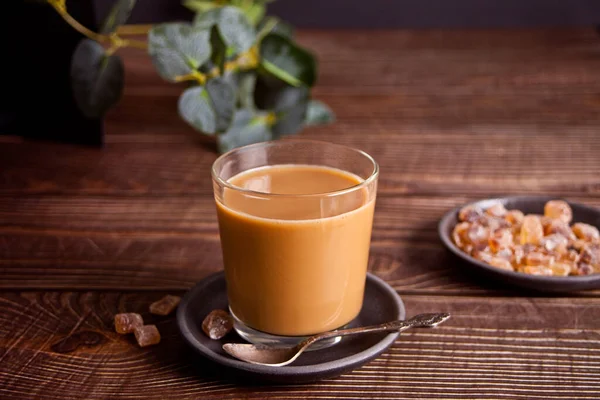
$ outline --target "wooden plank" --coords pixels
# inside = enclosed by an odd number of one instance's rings
[[[182,237],[153,238],[147,235],[114,235],[114,239],[86,234],[82,236],[13,234],[0,236],[3,257],[0,261],[1,280],[0,287],[7,289],[22,288],[36,289],[44,288],[97,289],[101,290],[122,289],[186,289],[210,273],[222,269],[222,258],[216,236],[210,241],[198,235],[186,235]],[[375,244],[372,249],[369,264],[369,270],[388,281],[395,288],[403,293],[478,293],[485,294],[493,290],[505,289],[492,282],[472,275],[461,262],[456,260],[440,246],[423,245],[404,242],[392,246]],[[597,293],[589,291],[590,296]]]
[[[362,32],[358,31],[300,33],[300,41],[321,55],[320,81],[314,95],[332,105],[339,118],[334,126],[305,130],[303,137],[348,144],[373,154],[381,164],[381,179],[369,269],[392,284],[403,296],[410,314],[447,310],[455,316],[440,329],[408,332],[385,355],[349,375],[312,385],[294,386],[249,385],[230,379],[192,356],[181,342],[172,318],[152,319],[144,309],[167,290],[179,293],[222,266],[209,170],[216,156],[214,150],[176,115],[176,101],[183,87],[160,81],[144,52],[124,50],[127,84],[122,102],[107,116],[107,144],[104,150],[26,141],[0,136],[0,300],[0,398],[107,398],[111,397],[140,398],[414,398],[590,399],[600,397],[600,379],[593,373],[600,368],[599,292],[578,293],[576,297],[539,297],[526,290],[511,290],[474,275],[445,251],[437,239],[436,223],[446,210],[471,199],[515,193],[552,194],[600,207],[600,143],[597,93],[600,89],[597,33],[587,30],[493,31]],[[111,319],[116,311],[143,311],[148,322],[157,322],[166,341],[158,347],[140,351],[131,340],[112,333]],[[67,334],[86,329],[103,335],[100,345],[57,355],[50,347]],[[69,288],[76,292],[39,290]]]
[[[462,31],[380,32],[343,31],[334,33],[314,31],[300,34],[300,40],[321,55],[321,79],[314,94],[331,104],[340,119],[334,126],[306,130],[302,136],[354,145],[374,154],[382,165],[381,191],[407,194],[466,194],[479,196],[508,193],[551,193],[559,195],[581,192],[597,194],[600,186],[598,175],[600,144],[597,133],[599,120],[597,93],[600,88],[598,75],[597,36],[590,30],[554,30],[486,31],[473,34]],[[144,52],[128,49],[123,52],[127,74],[124,98],[107,118],[107,147],[103,150],[39,143],[23,143],[12,138],[0,137],[0,195],[26,193],[127,195],[210,194],[209,168],[216,156],[209,140],[202,138],[182,121],[176,113],[176,102],[182,87],[161,81]],[[368,60],[357,65],[355,60]]]
[[[356,54],[363,54],[377,58],[384,58],[394,54],[393,50],[405,49],[409,51],[417,51],[435,50],[444,55],[458,55],[470,52],[479,52],[491,58],[498,52],[505,53],[536,52],[549,56],[561,52],[577,52],[583,49],[590,49],[597,44],[597,32],[591,27],[580,28],[570,27],[560,28],[552,27],[550,28],[522,29],[452,29],[402,30],[376,30],[372,31],[356,30],[339,30],[334,32],[327,30],[300,30],[297,36],[300,43],[312,49],[317,53],[335,59],[343,56],[356,58]],[[143,53],[137,53],[136,57],[143,57]]]
[[[311,130],[303,137],[341,143],[362,149],[374,155],[381,167],[379,194],[384,195],[458,195],[478,197],[516,193],[546,193],[559,196],[582,195],[597,196],[600,192],[600,139],[596,129],[571,127],[567,131],[558,127],[535,128],[522,126],[496,127],[488,126],[446,129],[421,127],[400,127],[375,121],[363,124],[339,123],[331,127]],[[127,140],[122,137],[109,136],[106,148],[101,150],[62,145],[35,143],[4,143],[0,148],[0,195],[16,196],[24,194],[151,196],[175,195],[188,196],[209,195],[212,191],[210,168],[217,155],[183,136],[176,140],[167,135],[144,135]]]
[[[14,288],[139,289],[186,289],[208,274],[223,268],[213,199],[208,196],[198,197],[123,198],[43,196],[24,198],[0,198],[0,270],[3,276],[0,287]],[[378,199],[375,216],[369,270],[386,280],[400,293],[460,293],[483,294],[499,290],[503,292],[511,289],[472,274],[464,262],[452,256],[442,245],[437,234],[437,223],[443,214],[452,208],[467,201],[465,197],[403,197],[386,195]],[[570,200],[600,207],[600,198],[574,198]],[[583,294],[590,296],[600,293],[593,291]]]
[[[521,122],[532,124],[547,123],[598,124],[596,92],[600,84],[597,72],[600,62],[596,56],[598,36],[592,29],[564,29],[559,30],[494,30],[473,32],[457,31],[376,31],[366,35],[361,31],[341,31],[334,34],[324,31],[301,32],[298,39],[320,57],[320,75],[315,95],[331,104],[341,121],[367,118],[393,121],[401,126],[407,122],[426,124],[433,122],[460,125]],[[154,132],[171,132],[184,126],[176,115],[176,101],[182,86],[161,82],[144,52],[128,49],[124,51],[127,84],[123,101],[110,115],[107,126],[109,132],[123,134],[132,132],[132,120],[137,121],[142,115]]]
[[[450,312],[453,316],[447,323],[433,330],[419,329],[408,331],[382,356],[358,370],[340,377],[309,385],[274,386],[257,383],[250,385],[228,378],[224,372],[190,354],[179,335],[173,317],[159,318],[148,314],[147,307],[150,302],[162,296],[165,292],[5,292],[0,295],[0,397],[6,399],[42,396],[46,398],[156,398],[293,398],[427,398],[587,399],[600,397],[600,379],[595,372],[600,368],[600,325],[600,299],[564,299],[490,297],[486,299],[470,297],[403,296],[409,315],[437,311]],[[140,350],[131,338],[113,333],[112,320],[114,314],[121,311],[141,312],[147,323],[156,323],[163,336],[163,342],[155,347]],[[72,353],[58,354],[52,350],[52,345],[69,335],[80,331],[90,331],[101,335],[100,344],[93,346],[82,346]]]

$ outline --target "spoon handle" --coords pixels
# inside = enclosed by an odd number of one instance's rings
[[[336,337],[353,335],[376,332],[401,332],[412,327],[431,327],[435,326],[449,318],[451,316],[446,313],[438,313],[436,314],[420,314],[407,320],[397,320],[375,325],[326,332],[312,336],[303,341],[299,346],[309,345],[320,340]]]

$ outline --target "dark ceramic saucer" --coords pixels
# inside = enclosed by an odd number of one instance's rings
[[[204,279],[187,293],[178,308],[177,315],[177,322],[185,341],[200,354],[225,368],[233,369],[236,374],[257,379],[285,383],[293,383],[308,382],[333,377],[356,368],[375,358],[392,345],[400,333],[369,334],[345,338],[335,346],[305,353],[291,366],[272,367],[250,364],[233,358],[222,350],[222,344],[230,342],[244,342],[234,331],[221,340],[211,340],[202,331],[201,324],[204,317],[214,309],[227,309],[226,285],[223,272],[219,272]],[[371,274],[367,275],[363,307],[358,317],[350,323],[350,327],[371,325],[405,318],[405,310],[403,302],[394,289],[382,280]]]
[[[476,259],[463,252],[453,243],[451,236],[453,229],[458,222],[458,211],[466,204],[449,211],[441,220],[438,227],[439,234],[445,246],[456,255],[466,261],[468,265],[485,274],[488,278],[497,279],[513,285],[524,287],[546,292],[565,292],[600,288],[600,274],[595,274],[584,276],[550,277],[546,276],[533,276],[518,272],[501,270]],[[530,213],[543,214],[544,206],[547,201],[557,199],[556,197],[534,196],[514,196],[501,198],[483,200],[471,203],[485,209],[496,203],[500,202],[508,209],[518,209],[526,214]],[[580,204],[567,201],[573,211],[573,222],[581,222],[600,227],[600,210]]]

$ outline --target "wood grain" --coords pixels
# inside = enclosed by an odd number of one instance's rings
[[[207,275],[222,268],[209,168],[216,157],[211,140],[199,136],[176,115],[176,101],[183,87],[160,81],[144,52],[123,50],[127,81],[123,98],[106,119],[106,146],[102,149],[29,141],[0,135],[0,398],[130,398],[264,398],[591,399],[600,398],[600,313],[600,291],[547,296],[504,286],[474,274],[442,247],[435,228],[444,212],[469,200],[512,194],[547,194],[600,207],[600,59],[598,35],[591,29],[550,29],[538,30],[456,31],[301,31],[299,40],[320,55],[320,77],[314,96],[333,106],[339,120],[332,126],[306,129],[301,136],[355,146],[375,155],[381,170],[369,270],[388,281],[403,297],[409,313],[451,311],[453,318],[438,329],[406,332],[389,351],[366,366],[342,377],[310,385],[277,386],[239,381],[190,354],[180,338],[172,318],[158,319],[145,312],[147,305],[167,292],[180,294]],[[159,347],[140,350],[130,338],[112,333],[112,316],[118,311],[141,311],[148,322],[157,324],[165,340]],[[52,344],[77,331],[98,333],[101,342],[64,355],[52,351]]]
[[[0,268],[3,273],[0,287],[38,288],[137,289],[186,289],[205,276],[222,268],[222,261],[218,238],[217,224],[212,197],[151,197],[147,196],[118,198],[89,196],[68,198],[53,196],[20,198],[0,198],[0,218],[5,222],[0,234]],[[401,293],[486,293],[494,290],[515,291],[472,273],[462,261],[453,256],[441,246],[437,231],[437,222],[446,211],[467,201],[466,197],[410,196],[405,197],[384,195],[378,199],[373,231],[369,270],[386,280]],[[599,207],[599,199],[573,197],[572,200]],[[594,296],[600,292],[584,292]]]
[[[454,316],[439,328],[408,330],[384,355],[354,372],[315,384],[278,387],[259,383],[251,385],[228,378],[227,373],[186,354],[187,350],[177,332],[173,317],[155,317],[146,312],[148,304],[162,296],[164,292],[13,292],[0,296],[2,312],[0,328],[0,394],[7,399],[42,395],[47,398],[104,398],[118,395],[122,398],[195,398],[201,393],[203,398],[381,398],[512,398],[581,399],[600,396],[600,380],[595,373],[600,359],[599,335],[600,299],[572,299],[567,302],[560,299],[536,298],[478,298],[459,296],[449,299],[429,296],[403,296],[410,315],[433,310],[449,312]],[[113,314],[122,311],[140,312],[147,323],[156,323],[163,336],[163,342],[154,348],[139,349],[131,338],[114,333],[112,323]],[[79,331],[98,332],[105,339],[95,347],[82,347],[70,354],[56,354],[50,347],[62,338]]]
[[[550,30],[444,31],[369,31],[338,31],[333,35],[326,31],[314,31],[299,35],[300,42],[313,50],[320,58],[319,81],[314,95],[331,104],[341,121],[360,121],[368,126],[384,121],[396,124],[395,128],[408,124],[462,127],[491,124],[497,129],[504,125],[588,126],[599,122],[597,109],[599,101],[597,88],[600,82],[597,72],[600,63],[597,48],[597,36],[593,29],[585,30],[557,29]],[[171,133],[185,126],[174,113],[181,88],[158,80],[144,53],[132,50],[126,59],[127,83],[124,102],[111,116],[109,127],[118,130],[119,134],[130,134],[132,130],[152,128],[152,132]],[[138,128],[132,126],[130,121],[142,115],[149,124]]]
[[[585,128],[529,128],[518,126],[496,128],[471,126],[463,129],[448,129],[410,128],[377,122],[363,124],[345,124],[341,122],[330,127],[305,132],[304,137],[336,142],[360,148],[374,155],[381,167],[379,195],[442,195],[485,196],[509,193],[546,193],[558,195],[598,196],[600,192],[600,137],[595,129]],[[210,168],[216,157],[214,153],[184,137],[178,141],[166,142],[167,136],[144,136],[144,141],[137,140],[110,142],[114,136],[109,136],[106,150],[37,143],[6,143],[0,146],[0,195],[60,194],[79,195],[157,196],[169,195],[188,196],[209,195],[212,191]]]

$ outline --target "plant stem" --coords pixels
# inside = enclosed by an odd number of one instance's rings
[[[265,123],[270,127],[274,125],[277,120],[277,117],[274,111],[270,111],[265,117]]]
[[[147,49],[147,43],[138,40],[126,39],[122,39],[115,33],[108,35],[99,34],[89,29],[80,23],[68,13],[64,1],[58,0],[47,0],[48,2],[67,23],[73,28],[86,37],[100,43],[109,43],[112,45],[109,49],[110,54],[114,53],[117,49],[124,47],[132,47],[140,49]]]
[[[240,54],[237,58],[225,64],[225,71],[232,71],[245,70],[252,69],[257,67],[259,63],[259,51],[257,46],[254,46],[245,52]]]
[[[175,77],[175,81],[177,82],[192,81],[196,81],[199,85],[203,85],[206,81],[207,77],[203,74],[198,71],[195,71],[191,73],[186,75],[182,75]]]
[[[254,46],[245,52],[240,54],[233,60],[225,63],[225,72],[231,72],[242,71],[256,68],[258,65],[258,48]],[[215,78],[221,76],[221,72],[218,67],[214,67],[204,76],[208,79]]]
[[[66,7],[60,3],[56,1],[49,1],[50,4],[69,25],[82,34],[87,37],[98,42],[105,42],[109,40],[108,36],[102,35],[92,31],[80,23],[76,20],[67,12]]]

